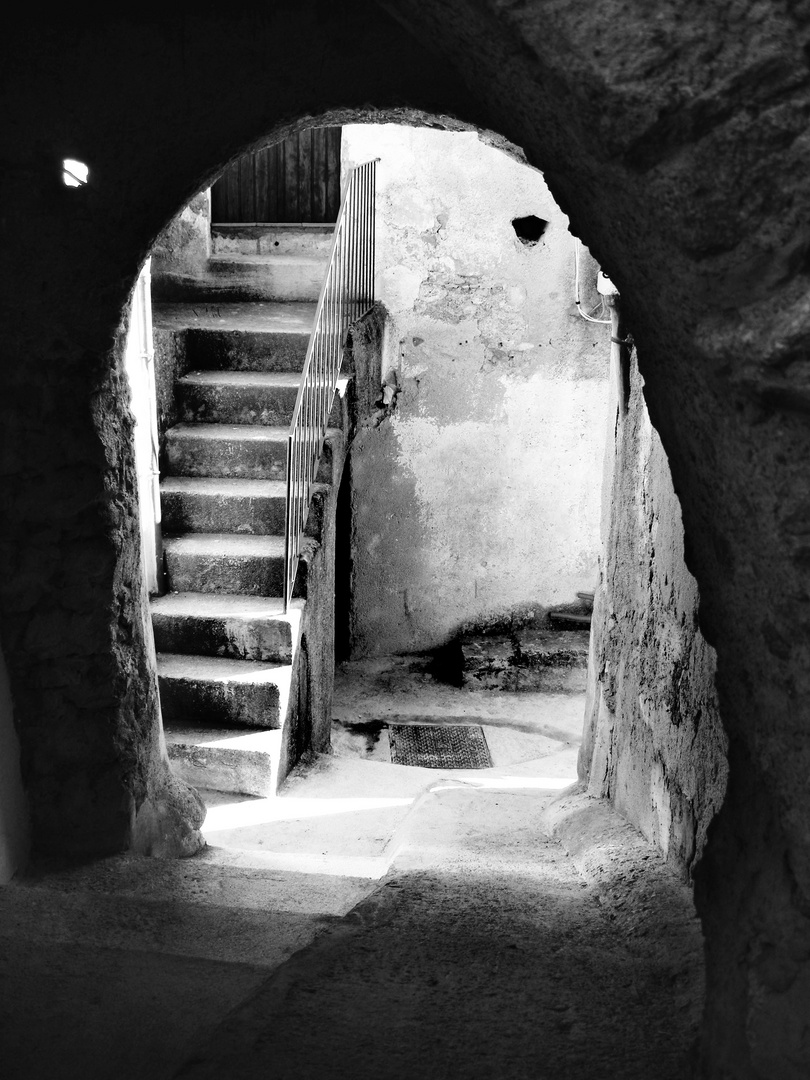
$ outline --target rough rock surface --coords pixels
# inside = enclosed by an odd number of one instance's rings
[[[715,685],[716,657],[698,629],[698,588],[683,561],[683,531],[679,506],[660,439],[650,422],[642,394],[643,382],[633,362],[627,411],[617,413],[615,447],[607,451],[612,459],[612,484],[605,496],[608,505],[601,576],[596,599],[585,735],[580,754],[580,775],[589,779],[590,794],[609,798],[679,867],[689,874],[704,850],[707,831],[724,798],[727,775],[726,738],[721,725]]]

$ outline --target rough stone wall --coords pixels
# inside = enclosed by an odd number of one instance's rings
[[[20,773],[20,750],[13,719],[13,708],[5,663],[0,654],[0,885],[5,884],[24,866],[28,856],[28,807],[23,788]]]
[[[683,512],[686,562],[699,584],[701,631],[717,653],[716,689],[729,745],[729,783],[694,876],[706,944],[707,996],[699,1066],[702,1076],[805,1078],[810,1072],[810,784],[810,436],[808,259],[810,223],[810,10],[804,0],[667,0],[610,0],[588,9],[549,0],[403,0],[278,4],[249,0],[240,5],[140,6],[138,12],[78,3],[41,15],[34,6],[15,8],[4,22],[0,50],[3,72],[0,277],[2,483],[0,621],[36,848],[95,853],[131,845],[133,817],[162,790],[154,673],[145,642],[126,404],[118,386],[116,332],[137,270],[159,230],[234,154],[307,118],[408,119],[491,128],[523,148],[582,238],[620,288],[638,351],[651,419],[662,440]],[[61,158],[76,157],[90,165],[90,185],[76,190],[61,185]]]
[[[165,278],[175,278],[179,279],[204,277],[211,251],[210,212],[211,201],[210,189],[205,189],[192,198],[180,211],[160,234],[152,250],[152,272],[154,280],[153,292],[158,297]]]
[[[643,382],[634,359],[630,373],[630,393],[626,412],[616,407],[613,445],[609,446],[602,555],[592,623],[591,657],[584,739],[580,753],[580,778],[589,780],[588,792],[595,797],[606,797],[677,865],[688,874],[702,853],[709,824],[722,803],[727,779],[726,740],[721,724],[715,684],[716,656],[698,628],[699,595],[696,582],[684,564],[681,514],[665,452],[649,418],[643,395]]]
[[[576,600],[577,590],[594,589],[598,546],[599,503],[609,358],[609,327],[583,321],[574,304],[574,241],[539,172],[481,141],[476,134],[389,125],[351,125],[343,128],[343,167],[377,157],[377,296],[388,312],[381,375],[394,371],[396,403],[385,421],[362,429],[352,447],[353,513],[353,647],[358,656],[422,650],[439,646],[461,627],[486,625],[521,608],[537,612]],[[537,243],[520,241],[511,221],[531,214],[548,223]]]

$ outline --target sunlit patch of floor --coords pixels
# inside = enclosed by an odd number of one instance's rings
[[[416,806],[429,793],[463,785],[483,791],[500,790],[550,797],[576,781],[576,759],[585,707],[584,695],[538,694],[508,694],[456,689],[401,668],[393,658],[393,676],[381,687],[378,664],[344,665],[336,681],[331,755],[323,755],[294,769],[275,797],[265,798],[204,792],[208,813],[202,832],[213,854],[227,852],[244,862],[283,870],[373,879],[383,876],[406,839],[408,824]],[[476,725],[482,727],[493,767],[472,769],[432,768],[392,763],[389,736],[391,725]]]

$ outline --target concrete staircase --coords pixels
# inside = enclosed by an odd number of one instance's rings
[[[286,615],[281,601],[284,547],[286,440],[315,309],[308,283],[281,290],[285,302],[156,305],[154,315],[157,342],[168,334],[173,342],[158,378],[168,402],[164,413],[175,421],[163,433],[161,499],[166,595],[152,599],[152,610],[164,728],[170,759],[181,776],[196,787],[261,796],[272,795],[295,757],[300,643],[306,600],[306,565],[300,567],[296,597]],[[335,463],[331,452],[339,431],[328,436],[307,530],[317,547]]]
[[[334,230],[332,225],[303,223],[292,225],[213,225],[211,233],[211,255],[208,262],[211,284],[218,293],[230,293],[244,299],[317,300],[326,269]]]

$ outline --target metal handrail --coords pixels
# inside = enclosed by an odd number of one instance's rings
[[[376,165],[378,158],[353,168],[349,175],[337,219],[327,272],[321,289],[288,437],[283,602],[286,613],[293,594],[310,502],[337,386],[346,332],[350,324],[367,312],[374,302],[374,273]]]

